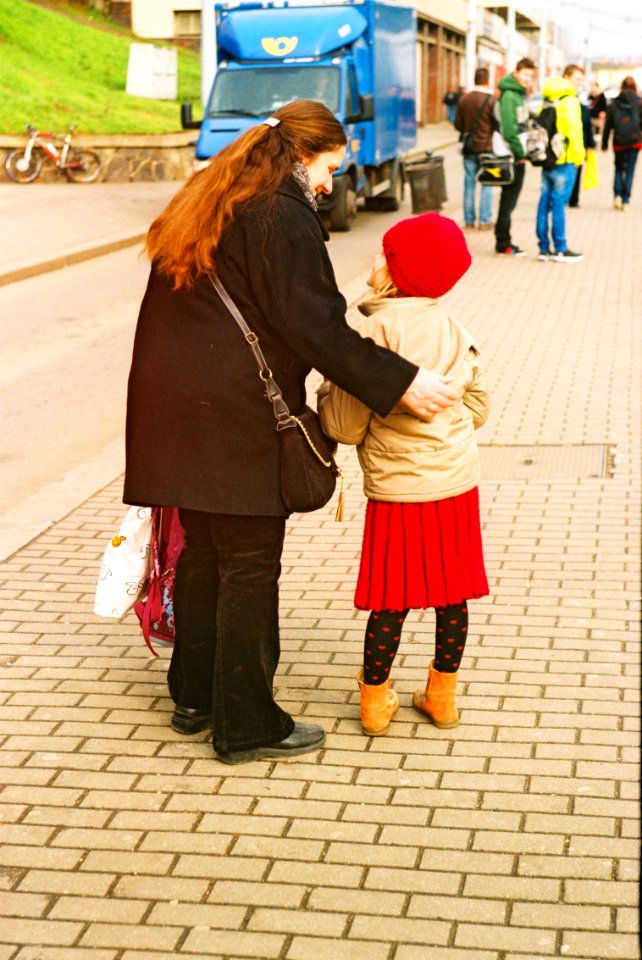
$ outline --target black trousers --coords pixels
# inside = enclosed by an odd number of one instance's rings
[[[579,204],[579,196],[583,166],[579,166],[577,169],[577,173],[573,189],[570,196],[568,205],[571,207],[577,207]]]
[[[502,187],[495,229],[496,250],[502,252],[508,247],[512,246],[511,233],[511,215],[517,203],[523,184],[526,167],[526,163],[515,163],[515,174],[513,183]]]
[[[174,597],[176,636],[168,677],[170,695],[177,704],[213,713],[214,749],[225,751],[257,747],[277,742],[289,736],[294,727],[293,719],[274,702],[273,681],[280,655],[278,608],[278,583],[285,529],[285,518],[226,515],[180,510],[180,519],[186,533],[186,544],[177,566]]]

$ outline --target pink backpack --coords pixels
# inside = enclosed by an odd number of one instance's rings
[[[154,507],[152,511],[153,524],[151,554],[151,566],[147,586],[146,598],[135,604],[134,610],[140,621],[145,642],[154,656],[158,656],[152,645],[152,639],[162,645],[173,645],[175,637],[174,614],[174,584],[177,562],[185,543],[184,532],[179,520],[178,509],[174,507]]]

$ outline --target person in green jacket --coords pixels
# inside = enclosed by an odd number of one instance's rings
[[[524,180],[526,159],[525,159],[524,140],[528,117],[528,107],[526,101],[526,95],[534,80],[536,69],[535,64],[530,58],[522,58],[517,64],[514,71],[502,79],[498,85],[500,96],[496,105],[496,113],[501,133],[508,149],[515,159],[515,175],[512,183],[502,187],[499,207],[495,229],[496,253],[513,257],[525,256],[525,251],[513,244],[511,238],[511,216],[519,197]]]
[[[577,94],[584,81],[584,72],[581,67],[573,64],[567,66],[562,77],[549,77],[543,85],[544,106],[553,102],[555,109],[557,134],[559,138],[561,151],[552,167],[542,167],[541,193],[537,211],[536,231],[539,247],[538,259],[567,263],[583,260],[582,255],[569,249],[566,238],[565,210],[575,184],[578,169],[583,163],[586,156],[580,103]],[[551,238],[555,251],[551,250]]]

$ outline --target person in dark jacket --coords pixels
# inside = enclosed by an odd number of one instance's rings
[[[343,161],[346,139],[343,128],[326,106],[312,101],[294,101],[242,135],[189,180],[151,226],[146,244],[152,267],[136,330],[127,404],[125,503],[178,507],[187,542],[177,565],[174,596],[176,639],[168,676],[169,692],[176,705],[171,726],[182,733],[194,733],[213,725],[213,745],[220,761],[238,763],[261,758],[284,759],[318,749],[326,735],[320,726],[295,722],[273,699],[273,680],[279,661],[278,584],[287,510],[280,489],[279,445],[273,413],[248,343],[212,285],[211,275],[219,278],[254,331],[292,414],[305,407],[305,377],[313,366],[384,416],[397,404],[425,419],[457,399],[446,378],[421,368],[359,336],[345,321],[346,302],[338,290],[325,245],[328,235],[316,211],[315,194],[332,192],[332,175]]]
[[[462,95],[457,104],[455,127],[460,133],[464,167],[464,223],[466,228],[474,228],[476,220],[475,203],[476,178],[479,170],[479,154],[491,151],[492,121],[495,98],[489,85],[489,71],[485,68],[478,68],[475,73],[473,89]],[[492,228],[492,216],[493,188],[487,185],[481,185],[480,189],[478,227],[483,230]]]
[[[588,105],[590,112],[593,133],[598,134],[602,131],[607,110],[607,103],[605,95],[598,83],[594,82],[591,87]]]
[[[596,143],[594,138],[590,107],[586,104],[580,102],[584,146],[586,151],[592,150],[596,150]],[[574,186],[569,201],[568,206],[576,209],[579,205],[579,195],[583,168],[584,164],[577,167],[577,172]]]
[[[639,152],[642,148],[642,100],[637,93],[637,83],[631,75],[622,80],[620,93],[610,104],[607,113],[602,136],[602,150],[607,151],[611,132],[613,132],[613,148],[615,159],[613,208],[625,212],[630,202],[636,163]]]
[[[448,121],[454,124],[455,120],[458,101],[462,94],[461,88],[456,89],[451,86],[449,86],[446,93],[443,98],[442,102],[446,107]]]

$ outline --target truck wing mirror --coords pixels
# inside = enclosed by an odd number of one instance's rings
[[[366,94],[359,97],[361,121],[367,121],[374,120],[375,115],[374,108],[374,96],[371,94]]]
[[[192,103],[187,102],[183,102],[180,109],[181,123],[182,129],[188,130],[189,129],[198,129],[201,127],[202,121],[194,121],[192,113],[193,107]]]

